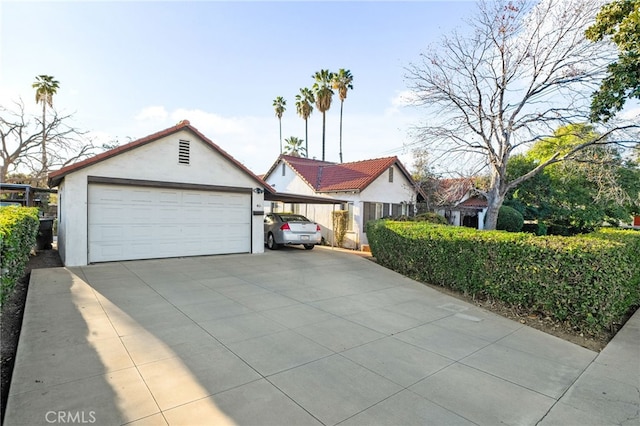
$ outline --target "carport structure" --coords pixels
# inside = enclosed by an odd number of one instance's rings
[[[278,202],[293,204],[331,204],[336,205],[344,203],[346,201],[327,197],[310,196],[306,195],[284,193],[280,193],[266,189],[264,196],[265,201]]]
[[[288,204],[303,204],[305,205],[310,204],[333,205],[335,210],[335,206],[344,204],[346,201],[328,197],[311,196],[299,194],[280,193],[266,188],[264,196],[264,201],[277,202]],[[334,233],[332,228],[327,228],[330,232],[329,234],[333,237]],[[333,238],[331,238],[331,244],[333,247],[334,243]],[[314,218],[308,218],[312,220]]]

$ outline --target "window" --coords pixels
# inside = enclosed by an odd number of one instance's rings
[[[363,230],[366,234],[366,225],[369,220],[374,220],[382,218],[384,215],[384,207],[383,203],[377,203],[363,202]],[[388,210],[390,204],[386,204]]]
[[[392,183],[393,181],[393,177],[394,171],[393,167],[390,167],[389,170],[389,182]]]
[[[282,167],[282,176],[285,176],[286,174],[286,166],[283,162]]]
[[[190,142],[185,140],[179,140],[178,153],[178,163],[181,164],[189,165],[190,163]]]

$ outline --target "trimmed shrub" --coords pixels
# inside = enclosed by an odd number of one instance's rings
[[[522,214],[514,208],[504,205],[500,207],[496,225],[496,230],[504,230],[510,232],[520,232],[524,224],[524,218]]]
[[[0,280],[0,304],[2,304],[17,282],[23,275],[29,256],[30,251],[34,247],[39,227],[38,208],[28,208],[16,206],[8,206],[0,208],[0,263],[1,267]]]
[[[481,231],[460,227],[447,227],[422,223],[377,221],[368,223],[367,234],[372,252],[380,264],[423,282],[450,288],[473,297],[489,297],[567,322],[583,332],[596,335],[607,329],[613,329],[634,306],[640,305],[640,263],[637,258],[640,248],[640,234],[630,231],[606,230],[583,236],[569,237],[534,236],[530,234],[493,231]]]

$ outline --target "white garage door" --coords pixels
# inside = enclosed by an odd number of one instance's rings
[[[89,262],[143,259],[231,253],[246,253],[251,251],[251,207],[250,194],[238,193],[152,188],[115,185],[89,184],[88,213]]]

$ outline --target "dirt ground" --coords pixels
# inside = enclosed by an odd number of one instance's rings
[[[31,256],[25,272],[25,276],[17,283],[14,289],[0,309],[0,363],[1,416],[3,422],[4,418],[5,410],[18,343],[29,282],[31,270],[35,269],[55,267],[59,267],[63,266],[57,250],[44,250],[37,251],[35,256]]]
[[[59,267],[63,266],[57,250],[38,251],[35,256],[31,256],[25,275],[16,286],[13,292],[7,299],[0,309],[1,363],[0,371],[1,377],[0,387],[1,391],[1,414],[3,420],[18,343],[31,270],[42,268]],[[633,312],[612,331],[597,337],[584,335],[565,324],[537,314],[532,314],[519,309],[507,306],[496,301],[484,300],[475,300],[441,287],[430,286],[438,290],[508,318],[595,351],[602,350]]]

